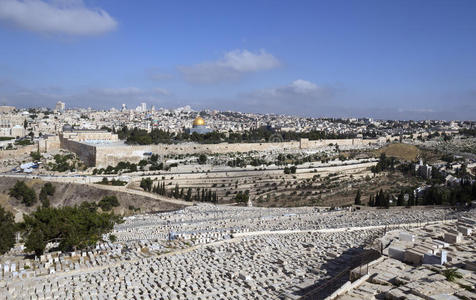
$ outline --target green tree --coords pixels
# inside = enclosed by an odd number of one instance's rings
[[[374,198],[371,194],[369,197],[368,206],[372,207],[376,205],[375,204]]]
[[[404,195],[403,191],[401,191],[398,196],[397,201],[397,206],[403,206],[404,204]]]
[[[31,206],[34,205],[37,200],[36,194],[34,190],[26,185],[23,181],[17,181],[11,190],[10,188],[9,195],[19,200],[21,199],[21,202],[27,206]]]
[[[113,243],[117,241],[117,237],[115,235],[111,234],[109,236],[109,240]]]
[[[0,206],[0,255],[2,255],[10,250],[14,246],[15,240],[15,234],[16,228],[13,214],[4,210],[4,208]]]
[[[43,188],[40,192],[39,197],[40,202],[41,202],[43,207],[48,207],[50,206],[50,202],[48,198],[48,196],[45,190]]]
[[[409,194],[409,197],[407,205],[407,206],[411,207],[409,206],[414,206],[415,204],[415,198],[414,193],[412,190]]]
[[[192,190],[193,189],[189,188],[185,197],[186,202],[187,201],[191,201],[192,195]]]
[[[36,151],[34,152],[30,152],[30,154],[31,158],[35,161],[37,161],[41,160],[41,156],[40,152]]]
[[[207,161],[207,156],[204,154],[200,154],[198,159],[198,163],[201,164],[205,164]]]
[[[114,207],[118,207],[120,204],[116,196],[115,195],[111,195],[109,196],[105,196],[99,201],[98,206],[104,211],[108,211],[112,209]]]
[[[102,240],[102,236],[113,228],[114,224],[123,220],[120,217],[113,214],[103,213],[98,213],[91,204],[81,205],[80,206],[55,208],[39,208],[34,212],[29,215],[25,215],[22,227],[24,232],[25,242],[25,247],[27,252],[34,252],[37,256],[43,253],[48,242],[59,242],[58,248],[62,251],[70,251],[78,249],[84,249],[94,246],[98,241]]]
[[[36,256],[38,256],[42,255],[45,249],[47,242],[45,239],[45,236],[43,232],[39,227],[35,227],[28,235],[26,240],[25,243],[25,249],[30,252],[32,251],[34,252]]]
[[[245,192],[244,194],[241,190],[240,192],[238,192],[235,196],[234,200],[239,203],[247,203],[249,199],[249,194]]]
[[[55,187],[51,182],[47,182],[47,184],[46,182],[42,188],[42,190],[45,190],[48,196],[53,196],[56,190]]]
[[[53,196],[55,192],[55,188],[50,182],[46,182],[48,183],[45,183],[41,190],[39,195],[39,199],[41,202],[43,207],[48,207],[50,206],[50,202],[48,198],[48,196]]]
[[[140,183],[140,187],[142,188],[146,191],[150,192],[152,188],[152,183],[153,183],[151,178],[149,177],[145,178],[142,178]]]

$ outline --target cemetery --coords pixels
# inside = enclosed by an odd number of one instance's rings
[[[438,208],[393,210],[389,209],[373,209],[361,210],[306,207],[294,208],[263,208],[199,204],[175,211],[126,217],[124,222],[115,226],[112,232],[104,235],[103,240],[89,250],[70,252],[51,251],[34,258],[23,257],[21,243],[0,259],[0,299],[108,299],[112,294],[119,299],[300,299],[308,291],[327,282],[338,274],[368,247],[382,247],[385,259],[400,264],[406,263],[391,257],[407,257],[407,260],[441,262],[445,259],[452,264],[465,263],[474,268],[474,261],[468,260],[468,255],[474,254],[473,220],[476,216],[475,211]],[[432,243],[429,239],[432,234],[441,234],[444,240]],[[471,283],[472,277],[465,274],[465,280]],[[378,270],[380,263],[373,267]]]

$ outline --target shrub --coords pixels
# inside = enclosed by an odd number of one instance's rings
[[[37,152],[30,152],[30,155],[34,161],[38,161],[41,160],[41,156],[40,152],[36,151]]]
[[[108,211],[112,209],[113,207],[117,207],[120,205],[118,200],[116,196],[114,195],[110,195],[112,196],[105,196],[99,201],[98,206],[104,211]]]
[[[21,199],[22,203],[26,205],[27,206],[32,206],[37,200],[35,191],[31,188],[28,187],[24,182],[25,181],[17,181],[13,188],[10,189],[9,194],[11,196],[19,200]]]

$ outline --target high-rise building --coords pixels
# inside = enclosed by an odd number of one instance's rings
[[[127,110],[127,108],[126,104],[122,104],[121,112],[122,111],[123,112]]]
[[[142,112],[146,112],[147,111],[147,107],[146,103],[141,103],[141,110]]]
[[[65,108],[65,103],[61,101],[58,101],[56,104],[55,110],[60,112],[64,112]]]

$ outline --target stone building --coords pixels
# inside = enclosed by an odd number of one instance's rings
[[[205,134],[211,132],[212,130],[206,126],[206,124],[203,118],[199,116],[194,120],[192,128],[187,129],[187,132],[190,134],[196,133],[199,134]]]

